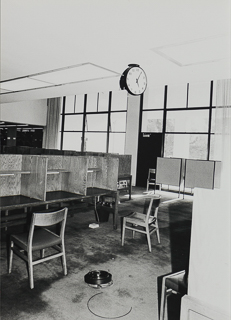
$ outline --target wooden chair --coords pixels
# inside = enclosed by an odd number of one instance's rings
[[[160,309],[160,315],[159,320],[164,320],[165,312],[165,306],[167,297],[172,294],[178,294],[184,296],[187,292],[187,280],[185,279],[186,271],[184,270],[163,277],[162,284],[161,296]]]
[[[10,274],[12,269],[13,253],[14,253],[28,263],[29,278],[30,288],[33,289],[34,287],[33,270],[33,266],[48,260],[60,257],[62,258],[63,270],[65,276],[67,273],[66,260],[64,242],[64,234],[67,216],[68,208],[64,208],[57,211],[52,212],[40,213],[33,213],[29,231],[29,233],[24,233],[16,235],[11,235],[10,259],[9,260],[9,272]],[[45,249],[51,247],[56,249],[55,253],[45,257]],[[53,226],[56,225],[60,230],[56,233],[44,227]],[[33,260],[33,252],[39,250],[40,250],[40,259]],[[34,228],[39,227],[41,228]]]
[[[156,232],[157,236],[158,243],[160,243],[160,239],[158,223],[157,214],[158,216],[158,210],[160,202],[160,196],[157,196],[159,197],[152,195],[145,197],[145,200],[144,213],[137,212],[133,212],[127,216],[123,218],[122,233],[122,247],[124,244],[125,230],[127,229],[132,230],[133,239],[135,235],[135,232],[139,232],[145,234],[146,233],[149,250],[151,253],[151,244],[150,235],[154,232]],[[148,205],[148,210],[147,207],[147,203]]]
[[[150,185],[154,185],[154,194],[156,190],[156,185],[159,185],[159,188],[161,188],[161,184],[156,184],[156,169],[154,169],[150,168],[148,172],[147,185],[146,192],[149,192],[149,187]]]

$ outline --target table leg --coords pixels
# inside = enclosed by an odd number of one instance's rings
[[[132,177],[130,177],[129,180],[129,200],[131,200],[132,188]]]
[[[94,208],[96,219],[96,220],[99,224],[99,216],[97,210],[97,196],[95,196],[93,197],[94,201],[93,199],[94,203]]]
[[[9,212],[8,210],[5,210],[5,216],[8,216]],[[5,231],[7,231],[7,225],[5,228]],[[7,220],[4,221],[7,223]]]
[[[116,229],[117,229],[118,212],[118,207],[119,195],[119,191],[115,191],[113,197],[114,195],[115,201],[114,211],[113,218],[113,228]]]

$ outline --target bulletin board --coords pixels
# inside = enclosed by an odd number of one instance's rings
[[[215,165],[215,161],[197,160],[186,159],[185,166],[185,187],[192,188],[197,187],[202,188],[213,189],[214,187],[214,181]]]
[[[182,159],[178,158],[164,158],[159,157],[157,158],[156,173],[156,183],[159,184],[164,184],[174,186],[180,186],[181,180],[182,174],[181,176],[182,168]]]

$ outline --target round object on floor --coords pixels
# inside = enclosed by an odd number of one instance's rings
[[[128,306],[132,303],[132,296],[128,296],[125,298],[118,289],[110,291],[110,289],[106,292],[102,292],[97,293],[90,298],[87,303],[88,309],[91,313],[98,317],[106,319],[116,319],[124,317],[129,314],[132,310],[132,307]]]
[[[97,286],[101,286],[103,287],[107,285],[111,285],[112,283],[112,276],[109,272],[102,270],[95,270],[88,272],[84,277],[85,282],[90,285]]]

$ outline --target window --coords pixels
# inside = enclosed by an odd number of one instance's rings
[[[85,135],[85,151],[100,152],[106,152],[106,146],[107,134],[103,133],[94,133],[86,132]]]
[[[145,111],[143,112],[142,123],[142,132],[162,132],[163,128],[163,111]]]
[[[209,82],[201,83],[189,84],[188,101],[188,107],[205,107],[209,106],[210,102],[210,84]]]
[[[67,114],[65,115],[64,130],[67,131],[82,131],[83,119],[83,115],[81,114]]]
[[[109,152],[111,153],[115,153],[124,154],[125,142],[125,133],[110,133],[109,140]]]
[[[156,88],[148,90],[144,97],[144,103],[142,113],[142,121],[141,132],[161,132],[164,136],[164,157],[173,157],[208,160],[214,156],[214,140],[213,135],[215,128],[215,113],[214,107],[215,93],[213,89],[213,82],[205,82],[199,83],[162,86],[162,91],[161,95],[155,94],[161,90]],[[212,94],[212,106],[210,99]],[[213,116],[210,118],[210,111]],[[210,155],[208,155],[209,151],[210,146]],[[164,88],[168,89],[165,92]]]
[[[165,136],[164,155],[166,157],[171,157],[191,159],[197,159],[206,160],[207,154],[207,146],[208,138],[207,134],[201,135],[203,134],[166,134]]]
[[[111,132],[125,132],[126,130],[126,118],[127,114],[123,112],[118,112],[114,113],[115,112],[111,113]]]
[[[111,111],[122,111],[122,110],[126,111],[127,109],[127,92],[124,90],[120,91],[116,91],[112,93],[111,106]]]
[[[149,88],[145,91],[143,105],[143,110],[150,109],[163,109],[164,107],[164,87],[162,86],[158,86],[156,87],[151,89]]]
[[[86,117],[86,123],[85,130],[88,131],[103,131],[107,132],[108,116],[108,114],[87,114]]]
[[[167,95],[167,108],[186,108],[187,102],[187,84],[182,84],[184,85],[172,85],[168,86]]]
[[[62,116],[64,127],[63,131],[61,133],[62,149],[68,150],[87,151],[124,153],[126,125],[127,107],[127,93],[124,89],[117,92],[108,92],[92,93],[85,95],[68,96],[64,98],[65,104],[64,113]],[[86,110],[84,110],[85,102],[86,97]],[[84,134],[85,140],[83,143],[82,138]],[[82,124],[85,118],[85,125]],[[110,121],[110,126],[108,125],[108,121]]]
[[[81,150],[82,137],[82,133],[80,132],[65,132],[64,136],[63,137],[63,150]]]
[[[184,109],[186,110],[170,111],[167,114],[166,128],[166,132],[208,132],[208,130],[209,110],[200,109],[194,110]]]

